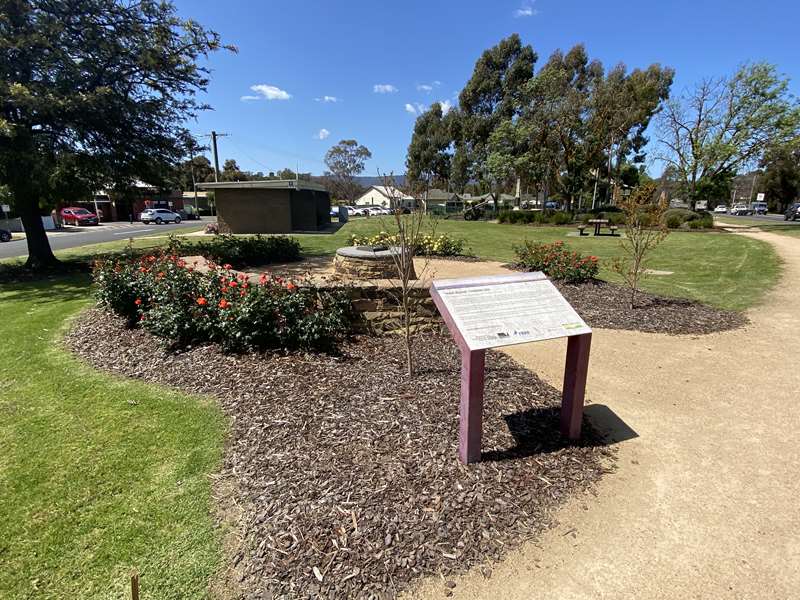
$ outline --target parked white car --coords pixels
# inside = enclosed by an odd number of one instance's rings
[[[729,211],[727,211],[727,206],[723,204],[721,205],[717,205],[712,212],[717,213],[725,214]]]
[[[167,209],[157,208],[155,209],[145,209],[140,215],[140,221],[145,224],[153,223],[160,224],[167,222],[173,222],[177,224],[181,222],[181,218],[179,214]]]
[[[744,216],[748,215],[752,212],[746,204],[742,203],[738,203],[733,205],[730,211],[730,214],[736,216]]]
[[[348,211],[351,216],[366,216],[368,210],[366,207],[352,206],[354,207],[348,206]]]
[[[367,211],[370,216],[377,216],[385,214],[383,209],[380,207],[374,206],[370,206],[372,207],[367,207]]]

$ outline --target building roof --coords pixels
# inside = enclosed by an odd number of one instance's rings
[[[197,183],[196,188],[205,190],[226,189],[278,189],[301,190],[328,191],[323,185],[303,180],[289,179],[291,180],[270,180],[248,181],[224,182],[211,182]]]
[[[404,193],[396,187],[390,186],[370,186],[370,188],[363,194],[359,197],[359,199],[368,193],[373,189],[377,191],[388,199],[393,200],[413,200],[414,198]]]
[[[457,196],[454,192],[449,192],[439,189],[433,188],[428,190],[427,195],[427,201],[445,201],[450,200]],[[422,197],[426,196],[423,192]]]

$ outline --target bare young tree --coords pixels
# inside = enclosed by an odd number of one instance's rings
[[[392,254],[397,275],[397,286],[399,290],[396,297],[402,316],[403,339],[405,348],[407,372],[409,376],[414,376],[414,364],[413,349],[414,337],[418,329],[418,310],[421,299],[418,291],[424,285],[430,262],[427,256],[417,257],[417,251],[421,247],[423,236],[435,234],[435,222],[426,216],[426,211],[416,206],[416,201],[409,207],[403,205],[409,196],[408,191],[397,185],[393,175],[383,175],[384,188],[390,196],[390,205],[392,209],[392,215],[384,221],[386,230],[390,232],[393,239],[394,252]],[[408,208],[412,209],[408,213],[404,211]]]
[[[789,81],[779,74],[774,66],[767,63],[744,64],[732,77],[706,79],[665,104],[665,110],[658,116],[658,128],[661,150],[657,157],[673,170],[690,199],[695,200],[702,180],[712,180],[727,172],[735,173],[740,170],[754,167],[771,144],[780,144],[795,138],[800,130],[800,103],[789,93]]]
[[[636,296],[642,279],[647,275],[647,265],[650,252],[664,240],[669,232],[664,221],[664,214],[668,207],[667,195],[662,192],[657,201],[653,201],[656,185],[653,181],[634,188],[631,194],[617,199],[617,204],[623,211],[625,218],[625,236],[620,242],[624,255],[615,259],[612,263],[612,269],[620,275],[630,290],[630,308],[634,309]]]

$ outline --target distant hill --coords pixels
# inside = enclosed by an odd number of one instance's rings
[[[384,181],[382,177],[372,176],[374,177],[366,176],[358,176],[360,177],[355,177],[355,181],[359,183],[362,187],[367,187],[375,185],[383,185]],[[406,179],[405,175],[395,175],[394,179],[397,184],[402,186],[406,184]]]

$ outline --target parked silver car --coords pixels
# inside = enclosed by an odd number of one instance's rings
[[[167,222],[173,222],[177,224],[181,222],[181,218],[179,214],[167,209],[159,208],[154,209],[145,209],[140,216],[140,221],[143,223],[148,224],[152,222],[157,224],[161,224]]]

